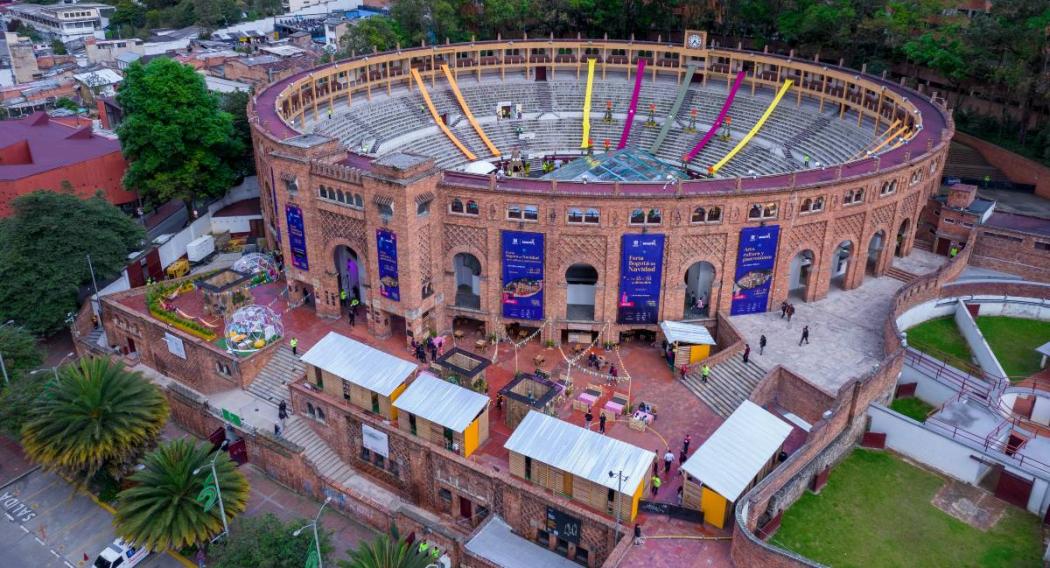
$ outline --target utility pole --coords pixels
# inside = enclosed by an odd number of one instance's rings
[[[618,472],[609,471],[608,474],[610,478],[617,477],[617,488],[618,488],[615,502],[616,514],[616,528],[615,530],[616,540],[619,541],[621,529],[621,510],[620,501],[622,498],[622,486],[629,478],[629,476],[623,474],[622,470],[616,471]]]
[[[323,568],[323,563],[319,541],[318,526],[323,511],[327,505],[331,502],[332,498],[328,496],[319,509],[313,521],[296,530],[292,534],[293,538],[299,536],[305,528],[312,527],[314,537],[316,560],[316,568]],[[315,564],[309,557],[307,560],[307,566],[311,566]]]
[[[97,301],[98,315],[100,323],[102,319],[102,306],[100,300],[99,302],[97,283],[90,254],[86,254],[86,258],[89,269],[91,275],[94,293],[93,299],[91,300],[92,306],[92,310],[95,310],[94,305]]]
[[[3,358],[3,354],[4,353],[0,352],[0,371],[2,371],[4,381],[6,386],[10,384],[9,377],[7,372],[5,363]],[[14,320],[9,320],[0,326],[2,328],[14,323]]]

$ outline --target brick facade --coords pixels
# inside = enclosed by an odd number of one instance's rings
[[[1035,194],[1050,200],[1050,168],[1036,161],[1029,159],[986,141],[964,133],[956,133],[956,139],[960,142],[977,150],[986,161],[1000,170],[1014,183],[1035,185]]]

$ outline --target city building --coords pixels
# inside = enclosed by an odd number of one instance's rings
[[[299,54],[286,57],[269,54],[229,59],[223,64],[223,77],[228,80],[247,83],[258,89],[264,85],[281,80],[309,68],[315,64],[317,58],[310,54]]]
[[[53,120],[44,112],[39,112],[18,121],[5,121],[0,129],[0,216],[11,215],[10,201],[18,196],[40,189],[59,191],[67,184],[80,196],[89,197],[101,190],[107,200],[116,205],[130,205],[137,200],[135,193],[123,189],[122,178],[127,166],[120,149],[119,141],[114,137],[105,137],[94,131],[90,121],[74,122],[72,126]]]
[[[387,12],[366,7],[362,7],[355,9],[332,14],[324,21],[325,45],[331,47],[338,48],[342,37],[346,34],[350,26],[354,25],[357,21],[378,15],[382,15]]]
[[[126,54],[132,54],[141,55],[145,53],[142,40],[137,38],[110,40],[100,40],[93,37],[85,38],[85,52],[89,64],[112,63],[121,61],[120,56]]]
[[[45,36],[65,42],[101,33],[108,25],[109,18],[116,9],[113,5],[83,2],[81,3],[64,3],[49,5],[41,5],[28,3],[11,5],[7,8],[10,18],[15,18],[32,27]]]
[[[123,80],[123,75],[115,70],[103,67],[92,70],[74,74],[74,78],[78,84],[78,92],[81,99],[88,105],[94,106],[95,97],[114,97],[118,86]]]
[[[5,41],[10,57],[10,61],[15,83],[27,83],[42,77],[39,68],[32,41],[26,37],[19,36],[15,33],[5,32]]]

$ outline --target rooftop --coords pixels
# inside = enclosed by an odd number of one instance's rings
[[[438,378],[426,372],[420,374],[404,392],[393,402],[396,408],[457,432],[463,432],[486,407],[490,401],[487,396]]]
[[[995,227],[1045,236],[1050,236],[1050,219],[1002,212],[994,212],[983,225],[990,227]]]
[[[330,331],[322,340],[309,349],[301,358],[303,362],[320,368],[344,380],[374,392],[382,396],[389,396],[415,372],[415,364],[393,356],[350,338]]]
[[[66,166],[77,164],[99,157],[121,152],[119,141],[94,134],[90,122],[79,128],[67,126],[51,120],[45,112],[37,112],[23,119],[15,121],[4,121],[0,127],[0,180],[16,180]]]
[[[687,175],[678,168],[664,162],[645,150],[630,147],[610,152],[581,157],[544,176],[543,178],[570,181],[600,181],[611,182],[616,181],[639,182],[645,181],[658,182],[669,180],[688,179]]]

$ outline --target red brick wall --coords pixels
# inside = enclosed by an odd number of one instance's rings
[[[977,236],[974,250],[970,260],[971,265],[1020,275],[1026,279],[1050,283],[1050,250],[1036,247],[1036,243],[1050,244],[1050,236],[1038,238],[1033,235],[995,227],[979,227],[976,232]]]
[[[961,132],[956,132],[955,139],[959,142],[972,147],[978,151],[985,160],[999,169],[1014,183],[1036,185],[1035,194],[1050,199],[1050,168],[1041,164],[986,141]]]
[[[812,424],[820,420],[823,412],[834,405],[835,399],[822,391],[806,380],[785,368],[778,365],[763,378],[748,398],[760,406],[776,404]]]
[[[33,176],[20,179],[0,182],[0,216],[7,216],[11,214],[10,201],[18,196],[40,189],[45,189],[61,192],[62,182],[67,181],[72,185],[77,195],[84,198],[92,196],[101,188],[107,200],[117,205],[136,202],[137,198],[136,193],[123,189],[122,180],[127,164],[119,150],[110,154],[76,164],[44,172]]]

